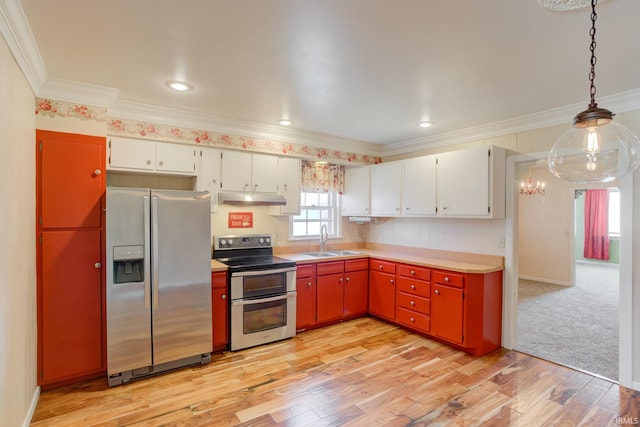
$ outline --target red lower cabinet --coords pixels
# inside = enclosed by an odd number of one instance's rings
[[[213,351],[218,351],[227,349],[229,341],[228,330],[228,324],[229,304],[228,297],[227,272],[212,272],[212,333]]]
[[[370,259],[369,282],[369,312],[374,315],[391,321],[395,321],[396,304],[395,269],[395,263],[374,259]]]
[[[447,286],[437,285],[433,285],[432,308],[431,306],[433,320],[431,327],[431,333],[435,336],[457,344],[463,344],[464,339],[463,332],[464,308],[463,290]]]

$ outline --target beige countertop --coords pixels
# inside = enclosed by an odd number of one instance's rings
[[[372,247],[351,249],[362,253],[358,254],[321,257],[310,256],[299,253],[282,253],[277,256],[295,261],[298,264],[354,259],[364,257],[380,259],[400,263],[405,263],[432,268],[436,268],[465,273],[489,273],[504,270],[504,258],[500,256],[456,252],[386,245],[376,245]]]
[[[468,253],[448,251],[377,244],[368,244],[368,248],[348,248],[361,253],[355,254],[320,257],[310,256],[300,252],[284,253],[276,253],[277,257],[285,258],[300,264],[356,259],[365,257],[385,260],[398,263],[405,263],[437,269],[442,269],[465,273],[477,273],[481,274],[504,270],[504,257],[500,256]],[[211,272],[227,271],[228,267],[219,261],[211,260]]]

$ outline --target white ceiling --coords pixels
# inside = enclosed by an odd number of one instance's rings
[[[63,80],[117,90],[116,103],[129,101],[180,110],[251,125],[276,126],[279,118],[288,117],[294,122],[292,129],[393,147],[433,141],[460,132],[568,106],[576,109],[566,120],[588,106],[588,93],[590,7],[558,13],[541,7],[536,0],[68,0],[20,0],[49,81]],[[610,0],[598,5],[597,36],[596,98],[640,92],[640,0]],[[165,87],[165,80],[182,79],[196,87],[192,92],[176,93]],[[421,129],[416,124],[423,119],[435,122],[430,129]]]

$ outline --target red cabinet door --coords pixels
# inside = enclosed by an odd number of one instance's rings
[[[213,351],[217,351],[226,349],[229,341],[228,336],[228,316],[229,304],[227,290],[227,273],[223,273],[217,272],[212,274],[212,335]]]
[[[367,312],[368,306],[368,270],[359,270],[345,273],[344,284],[344,298],[343,317],[349,317],[364,314]]]
[[[316,302],[317,314],[317,322],[323,322],[337,320],[342,318],[344,296],[343,295],[343,273],[335,273],[322,276],[318,275],[316,280],[317,286],[317,298]]]
[[[395,284],[395,274],[390,274],[379,271],[370,271],[369,282],[369,312],[373,314],[392,321],[395,321],[395,297],[396,293]]]
[[[103,294],[101,284],[101,230],[69,230],[67,231],[46,231],[42,233],[42,267],[40,319],[41,361],[40,384],[44,384],[95,373],[105,369],[103,357],[102,319],[103,315]]]
[[[436,336],[458,344],[463,344],[463,329],[464,313],[463,306],[464,302],[462,289],[435,284],[432,285],[431,308],[431,333]]]
[[[312,326],[315,324],[316,314],[316,294],[315,277],[302,277],[296,279],[296,288],[297,292],[296,303],[296,330],[302,330]]]
[[[102,201],[105,185],[105,161],[106,141],[104,137],[88,136],[36,130],[39,169],[38,184],[40,195],[39,213],[42,220],[41,227],[45,229],[58,228],[97,228],[101,226]]]

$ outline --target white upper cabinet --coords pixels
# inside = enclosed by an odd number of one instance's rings
[[[197,180],[196,189],[199,191],[208,191],[211,195],[211,212],[215,212],[218,201],[218,194],[220,190],[221,170],[221,150],[208,147],[201,147],[198,149],[197,174]]]
[[[108,164],[107,169],[116,171],[143,172],[153,172],[163,174],[196,176],[196,147],[190,145],[159,142],[155,141],[115,137],[109,137],[109,142],[107,148]]]
[[[342,215],[347,216],[366,216],[370,215],[370,189],[369,166],[362,166],[364,167],[345,168],[345,176],[344,191],[342,197]]]
[[[401,199],[402,193],[401,189],[402,175],[402,166],[400,162],[390,162],[370,166],[370,173],[371,215],[378,216],[401,216]]]
[[[436,208],[437,204],[436,195],[436,171],[437,155],[430,155],[402,160],[402,216],[435,216],[437,212]]]
[[[301,171],[301,163],[300,159],[285,157],[278,157],[278,193],[286,198],[286,205],[282,206],[274,206],[270,207],[270,213],[274,215],[296,215],[300,214]]]
[[[494,218],[505,218],[505,172],[506,150],[498,147],[477,147],[469,149],[439,154],[437,168],[438,194],[438,215],[446,217]]]
[[[223,191],[249,192],[277,193],[278,179],[277,169],[278,163],[278,157],[269,155],[255,154],[239,151],[225,151],[222,152],[222,173],[221,178]]]

